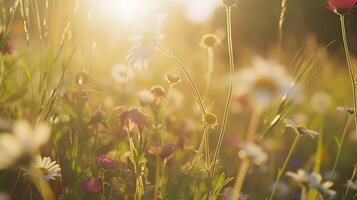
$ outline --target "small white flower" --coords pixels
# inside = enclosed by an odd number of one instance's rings
[[[50,137],[50,128],[47,124],[43,123],[38,124],[36,127],[32,128],[29,122],[23,120],[19,120],[14,125],[13,134],[9,133],[4,133],[0,134],[0,169],[4,169],[9,167],[15,163],[22,155],[30,155],[37,151],[41,145],[47,142]]]
[[[46,157],[42,158],[40,155],[36,156],[29,169],[24,169],[25,172],[29,175],[37,176],[42,178],[47,181],[54,180],[59,177],[61,176],[61,169],[59,165],[56,161],[51,161],[51,159],[50,157]]]
[[[317,189],[321,194],[329,198],[333,198],[335,197],[337,193],[334,190],[330,189],[333,185],[333,182],[329,181],[327,181],[322,183],[320,178],[320,181],[316,182],[314,182],[310,183],[309,187]]]
[[[123,65],[120,64],[115,66],[112,69],[112,74],[111,72],[112,77],[116,82],[120,83],[124,83],[124,82],[129,80],[133,78],[134,74],[133,70],[130,67]]]
[[[350,107],[337,107],[337,110],[347,115],[353,115],[354,113],[354,109]]]
[[[306,187],[313,188],[317,190],[323,195],[327,197],[332,198],[336,195],[336,191],[329,189],[332,187],[333,183],[329,181],[325,182],[322,182],[322,177],[320,174],[314,173],[307,173],[306,171],[299,169],[297,173],[291,172],[287,172],[286,175],[291,178],[298,184]]]
[[[155,96],[152,94],[153,93],[147,90],[143,90],[139,92],[138,93],[138,97],[140,102],[143,106],[148,105],[154,102],[155,100]]]
[[[239,145],[240,150],[238,155],[241,159],[245,159],[246,158],[252,161],[254,164],[259,165],[263,164],[264,163],[268,160],[268,154],[264,152],[262,148],[259,146],[253,143],[247,143]]]
[[[289,99],[296,97],[298,90],[297,86],[293,84],[293,78],[287,74],[286,70],[283,66],[276,62],[271,60],[267,60],[257,55],[253,60],[252,66],[248,68],[244,68],[237,73],[236,82],[237,80],[235,95],[237,97],[243,96],[250,99],[248,102],[252,102],[254,108],[264,109],[275,99],[282,95],[286,94]]]
[[[307,135],[314,139],[315,138],[319,135],[319,133],[315,131],[308,129],[303,125],[298,125],[293,121],[289,119],[286,119],[284,120],[285,126],[286,127],[293,129],[297,134],[303,135]]]
[[[300,185],[305,185],[309,184],[312,179],[312,176],[308,173],[305,171],[301,169],[300,169],[296,172],[298,173],[292,172],[290,171],[286,173],[287,176],[293,179],[293,181]]]
[[[133,35],[131,38],[135,45],[130,49],[126,58],[127,64],[132,65],[136,70],[146,69],[148,66],[148,64],[156,50],[157,44],[160,40],[164,38],[164,34],[161,32],[162,24],[165,18],[165,15],[159,15],[149,18],[144,22],[137,27],[137,34]]]

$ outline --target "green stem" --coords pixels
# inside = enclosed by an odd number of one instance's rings
[[[341,137],[339,142],[338,143],[338,149],[336,157],[334,163],[329,179],[330,180],[332,179],[335,173],[337,166],[337,165],[339,161],[342,149],[343,144],[346,137],[347,132],[349,123],[350,123],[351,118],[350,117],[349,115],[346,123]]]
[[[300,200],[306,200],[307,198],[307,190],[305,186],[302,186],[301,189],[301,195]]]
[[[214,49],[213,47],[209,47],[207,50],[208,56],[208,67],[206,77],[206,87],[204,95],[207,96],[208,94],[209,89],[210,87],[212,74],[214,69]]]
[[[343,196],[342,200],[345,200],[347,198],[351,185],[351,183],[355,177],[357,172],[357,165],[355,165],[352,175],[350,181],[352,181],[348,183],[347,188]]]
[[[286,9],[287,11],[287,5],[286,7],[287,0],[282,0],[281,3],[281,11],[279,21],[279,36],[278,40],[279,50],[283,49],[282,48],[282,43],[283,31],[283,27],[285,19]]]
[[[271,194],[269,198],[269,200],[272,200],[274,196],[278,185],[281,177],[284,173],[292,155],[296,147],[300,137],[301,136],[297,133],[292,145],[284,162],[281,168],[279,169],[276,181],[275,181],[273,189]]]
[[[354,73],[350,56],[349,48],[348,46],[346,30],[345,25],[345,16],[341,14],[340,15],[341,30],[342,34],[343,42],[345,51],[346,59],[350,76],[352,88],[353,98],[353,105],[355,112],[354,111],[354,116],[355,128],[357,128],[357,103],[356,84],[355,75]]]
[[[161,160],[159,155],[157,155],[156,158],[156,162],[155,177],[155,186],[154,195],[154,199],[158,199],[157,197],[160,184],[160,165]]]
[[[257,110],[259,109],[252,111],[252,115],[250,120],[247,134],[246,139],[247,142],[251,142],[255,140],[257,130],[260,116],[261,114],[261,110]]]
[[[197,98],[199,105],[201,109],[201,111],[203,115],[206,114],[205,106],[204,105],[203,100],[199,92],[198,88],[188,70],[186,67],[177,57],[167,50],[159,45],[156,46],[166,55],[172,59],[178,64],[189,80],[193,88]]]
[[[161,124],[162,122],[162,130],[160,146],[161,146],[161,150],[163,149],[165,144],[166,126],[166,117],[167,109],[172,92],[173,88],[173,84],[171,82],[169,86],[169,87],[163,107],[162,118]],[[161,158],[160,157],[161,179],[161,193],[163,200],[165,197],[165,161]]]
[[[250,163],[249,159],[244,159],[237,174],[235,183],[233,188],[232,195],[232,199],[234,200],[239,199],[240,193],[242,189],[245,178],[247,173],[249,169]]]
[[[209,135],[208,131],[205,135],[205,158],[207,166],[210,166],[210,146],[209,139]]]
[[[204,144],[204,139],[207,133],[208,135],[209,133],[209,128],[210,127],[206,126],[204,128],[204,133],[200,143],[198,151],[192,162],[192,166],[187,174],[185,175],[177,188],[178,188],[177,190],[176,197],[177,197],[181,190],[185,185],[195,168],[200,159],[201,154],[202,155]]]
[[[213,179],[213,175],[214,176],[218,158],[220,151],[222,143],[226,128],[228,117],[229,110],[231,102],[232,95],[233,89],[234,68],[234,55],[233,51],[232,32],[232,28],[231,11],[232,7],[228,6],[226,9],[227,26],[228,42],[230,68],[229,89],[223,117],[221,129],[219,136],[218,141],[214,155],[213,160],[213,165],[211,175],[211,179]]]

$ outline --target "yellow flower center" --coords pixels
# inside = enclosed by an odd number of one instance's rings
[[[257,79],[255,83],[255,88],[259,90],[263,90],[267,91],[271,93],[276,93],[278,89],[278,86],[276,82],[275,81],[268,77],[261,77]]]
[[[32,171],[35,171],[33,172],[39,175],[44,176],[48,175],[49,173],[48,169],[47,169],[43,167],[38,167],[40,168],[36,168]]]

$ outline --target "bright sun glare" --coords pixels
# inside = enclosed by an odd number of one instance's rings
[[[154,11],[154,7],[153,4],[150,4],[146,2],[148,1],[136,0],[101,0],[99,1],[94,1],[92,6],[93,8],[94,13],[95,12],[107,20],[111,20],[120,21],[126,23],[134,23],[138,20],[143,18],[150,13]]]

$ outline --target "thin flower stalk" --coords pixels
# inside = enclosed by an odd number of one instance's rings
[[[237,174],[236,179],[232,193],[232,199],[239,199],[240,194],[242,189],[245,178],[250,166],[250,162],[249,159],[244,159],[241,164],[239,170]]]
[[[170,82],[169,87],[166,97],[163,107],[161,123],[162,123],[162,130],[161,139],[160,143],[162,149],[163,148],[165,144],[166,126],[166,118],[167,108],[169,103],[173,88],[173,83],[171,83]],[[165,168],[165,160],[161,159],[160,158],[161,183],[161,194],[164,200],[165,196]]]
[[[342,199],[343,200],[347,199],[347,197],[351,187],[351,181],[354,180],[355,177],[357,173],[357,163],[354,167],[354,169],[352,175],[350,179],[351,180],[348,184],[345,192]]]
[[[344,47],[346,58],[347,63],[352,86],[353,104],[354,110],[357,110],[357,106],[356,81],[350,56],[349,48],[348,44],[346,31],[345,24],[345,15],[341,14],[339,14],[340,18],[341,30]],[[355,128],[357,128],[357,112],[354,113],[354,118]]]
[[[246,137],[246,141],[249,142],[254,141],[256,138],[256,134],[260,117],[261,115],[261,111],[259,110],[254,110],[252,113],[252,115],[249,124],[248,131]]]
[[[197,99],[202,113],[203,115],[207,112],[206,111],[203,100],[201,96],[197,86],[188,70],[184,64],[174,55],[169,51],[159,45],[156,46],[166,55],[172,59],[178,64],[189,80],[193,88]]]
[[[269,198],[269,200],[272,200],[274,196],[278,186],[280,180],[282,175],[284,174],[284,170],[285,171],[293,153],[296,148],[297,145],[300,137],[301,135],[298,133],[297,132],[295,138],[293,142],[286,158],[281,168],[279,168],[277,178],[274,184],[272,192]]]
[[[208,49],[207,47],[208,61],[208,67],[206,77],[206,83],[205,96],[207,96],[211,83],[212,74],[214,69],[214,49],[213,47],[209,47]]]
[[[249,159],[244,159],[240,164],[236,179],[236,181],[234,185],[232,195],[233,193],[233,199],[235,199],[234,197],[238,198],[243,186],[245,178],[247,175],[249,168],[250,164]],[[258,122],[260,114],[260,112],[256,111],[254,111],[252,115],[248,126],[247,133],[247,137],[246,141],[248,142],[252,142],[254,139],[255,133],[257,130],[258,126]]]
[[[279,34],[278,38],[279,42],[278,44],[281,51],[282,46],[283,32],[283,28],[285,20],[285,17],[287,9],[287,0],[282,0],[281,3],[281,11],[279,21]]]
[[[209,127],[207,126],[204,127],[204,132],[203,137],[200,143],[199,148],[192,162],[192,165],[188,173],[185,175],[177,188],[178,188],[177,190],[176,197],[178,197],[179,193],[183,187],[187,184],[187,182],[189,179],[195,168],[199,161],[201,156],[202,156],[204,148],[205,142],[205,140],[204,139],[206,134],[209,134]]]
[[[234,186],[233,189],[233,193],[232,191],[233,197],[239,198],[238,197],[241,192],[246,176],[250,166],[250,163],[248,159],[244,159],[241,163],[239,167],[239,170],[236,177],[236,181]],[[260,119],[260,112],[256,111],[255,110],[252,114],[247,131],[247,136],[246,141],[248,142],[252,142],[254,139],[255,133],[257,132],[259,117]]]
[[[336,140],[338,149],[337,152],[334,163],[329,179],[330,181],[334,175],[336,171],[337,166],[339,161],[342,149],[342,147],[344,143],[346,136],[349,124],[350,124],[351,118],[349,115],[346,123],[341,137],[340,140]]]
[[[227,29],[229,57],[230,68],[229,83],[229,89],[225,107],[224,112],[221,129],[219,136],[218,141],[214,155],[213,160],[213,165],[211,173],[211,179],[213,179],[215,172],[217,161],[220,151],[224,135],[225,134],[229,111],[231,103],[233,89],[234,69],[235,68],[234,63],[233,40],[232,42],[232,22],[231,15],[232,7],[230,6],[226,6]]]

